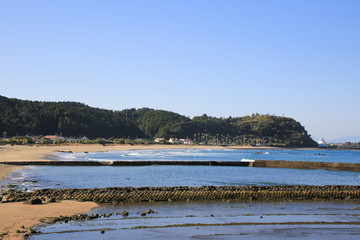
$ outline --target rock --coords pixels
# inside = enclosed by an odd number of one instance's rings
[[[149,209],[144,212],[148,214],[151,213],[156,213],[151,209]]]
[[[27,231],[27,233],[32,234],[37,233],[37,231],[31,228],[30,227]]]
[[[143,216],[146,216],[146,213],[144,212],[139,215]]]
[[[45,197],[45,203],[51,203],[56,202],[56,199],[53,197]]]
[[[2,197],[2,201],[0,202],[4,203],[9,202],[14,202],[15,200],[15,198],[10,194],[6,195],[3,195]]]
[[[128,216],[130,214],[126,211],[122,211],[121,214],[123,216]]]
[[[27,204],[33,205],[38,204],[42,204],[42,203],[41,199],[37,198],[33,198],[28,200],[24,203]]]

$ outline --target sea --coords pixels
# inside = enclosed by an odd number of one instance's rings
[[[119,215],[88,221],[71,221],[67,223],[47,225],[40,225],[35,228],[43,233],[32,236],[28,239],[170,239],[284,239],[290,237],[294,239],[323,239],[324,235],[329,239],[360,239],[360,205],[353,201],[341,202],[337,201],[265,202],[208,201],[200,202],[141,203],[112,205],[104,203],[89,214],[127,211],[131,214],[127,218]],[[360,173],[347,171],[313,170],[247,167],[201,166],[140,166],[132,167],[110,166],[67,167],[59,166],[31,166],[15,171],[9,175],[11,183],[24,191],[47,188],[82,188],[168,186],[225,186],[313,185],[360,185]],[[360,163],[360,151],[344,150],[304,149],[185,149],[163,149],[78,153],[57,153],[53,156],[59,161],[148,161],[152,160],[171,161],[225,161],[256,160],[273,160]],[[153,209],[157,213],[139,216],[145,209]]]

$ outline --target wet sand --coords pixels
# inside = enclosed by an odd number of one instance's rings
[[[88,221],[70,221],[62,224],[58,223],[48,226],[35,228],[45,233],[33,237],[34,240],[86,239],[90,240],[105,239],[145,239],[149,240],[170,239],[176,240],[189,239],[219,239],[223,240],[242,239],[314,239],[318,240],[325,239],[358,239],[360,234],[360,212],[357,201],[307,201],[281,202],[261,201],[257,202],[247,201],[243,202],[233,201],[229,202],[219,201],[202,201],[198,202],[165,202],[137,203],[118,205],[101,205],[88,214],[94,214],[107,215]],[[112,213],[120,213],[127,210],[129,216],[121,216],[121,214],[108,214]],[[156,213],[151,213],[141,216],[147,209],[151,209]],[[104,229],[104,233],[99,232]]]
[[[52,217],[56,217],[62,215],[71,215],[79,213],[85,213],[98,206],[96,203],[92,202],[63,201],[58,203],[52,203],[37,205],[27,205],[21,202],[13,203],[6,203],[0,204],[0,234],[4,232],[8,234],[4,236],[4,239],[23,239],[24,233],[16,233],[17,230],[24,232],[29,228],[40,223],[40,218]],[[26,228],[22,228],[23,225]]]
[[[19,169],[21,169],[21,167],[8,165],[1,165],[0,168],[0,181],[2,181],[7,178],[8,173],[10,173],[12,171]]]

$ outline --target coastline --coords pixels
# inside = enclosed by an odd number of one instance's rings
[[[58,158],[52,154],[59,152],[102,152],[126,150],[137,150],[160,149],[187,149],[185,148],[194,149],[256,149],[260,150],[269,149],[280,149],[273,147],[262,147],[240,146],[221,146],[199,145],[136,145],[112,144],[107,145],[93,144],[65,144],[61,145],[17,145],[13,146],[9,145],[4,145],[0,147],[0,162],[32,161],[53,161]],[[8,173],[18,168],[19,167],[0,165],[0,181],[5,179]]]
[[[185,145],[105,145],[93,144],[89,145],[81,144],[66,144],[62,145],[14,145],[16,146],[6,145],[0,146],[0,161],[6,162],[15,161],[56,161],[56,156],[52,155],[57,152],[103,152],[125,150],[162,149],[182,149],[186,148],[195,149],[264,149],[263,147],[233,146],[229,147],[219,146],[194,145],[189,146]],[[16,229],[22,231],[21,226],[28,228],[40,224],[40,219],[46,217],[58,217],[61,215],[72,215],[80,213],[85,213],[98,206],[95,202],[91,202],[63,201],[62,202],[36,205],[25,205],[20,202],[4,203],[0,204],[0,234],[7,233],[2,239],[23,239],[24,233],[16,233]],[[4,181],[10,172],[23,167],[0,164],[0,181]],[[274,148],[265,148],[269,150]]]
[[[52,154],[59,152],[103,152],[125,150],[169,149],[255,149],[259,150],[272,149],[280,149],[273,147],[230,146],[189,145],[117,145],[113,144],[109,145],[91,144],[65,144],[61,145],[14,145],[16,146],[6,145],[0,146],[0,161],[5,162],[32,161],[56,161],[57,157]],[[21,230],[21,225],[29,228],[40,223],[40,219],[46,217],[57,217],[61,215],[72,215],[80,213],[85,213],[98,206],[95,202],[91,202],[63,201],[62,202],[37,205],[25,205],[20,202],[0,204],[0,234],[6,232],[7,234],[1,239],[23,239],[23,233],[16,233],[16,230]],[[0,181],[5,180],[11,171],[22,168],[22,167],[0,164]]]

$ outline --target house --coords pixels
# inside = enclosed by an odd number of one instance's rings
[[[170,138],[168,142],[175,144],[178,144],[179,142],[177,138]]]
[[[46,140],[50,140],[49,141],[53,142],[57,140],[65,141],[66,140],[65,138],[60,136],[60,137],[56,135],[48,135],[44,136],[45,141]]]
[[[184,142],[184,144],[193,144],[193,141],[190,139],[185,139]]]
[[[155,140],[154,140],[156,143],[165,142],[165,139],[163,138],[155,138]]]

